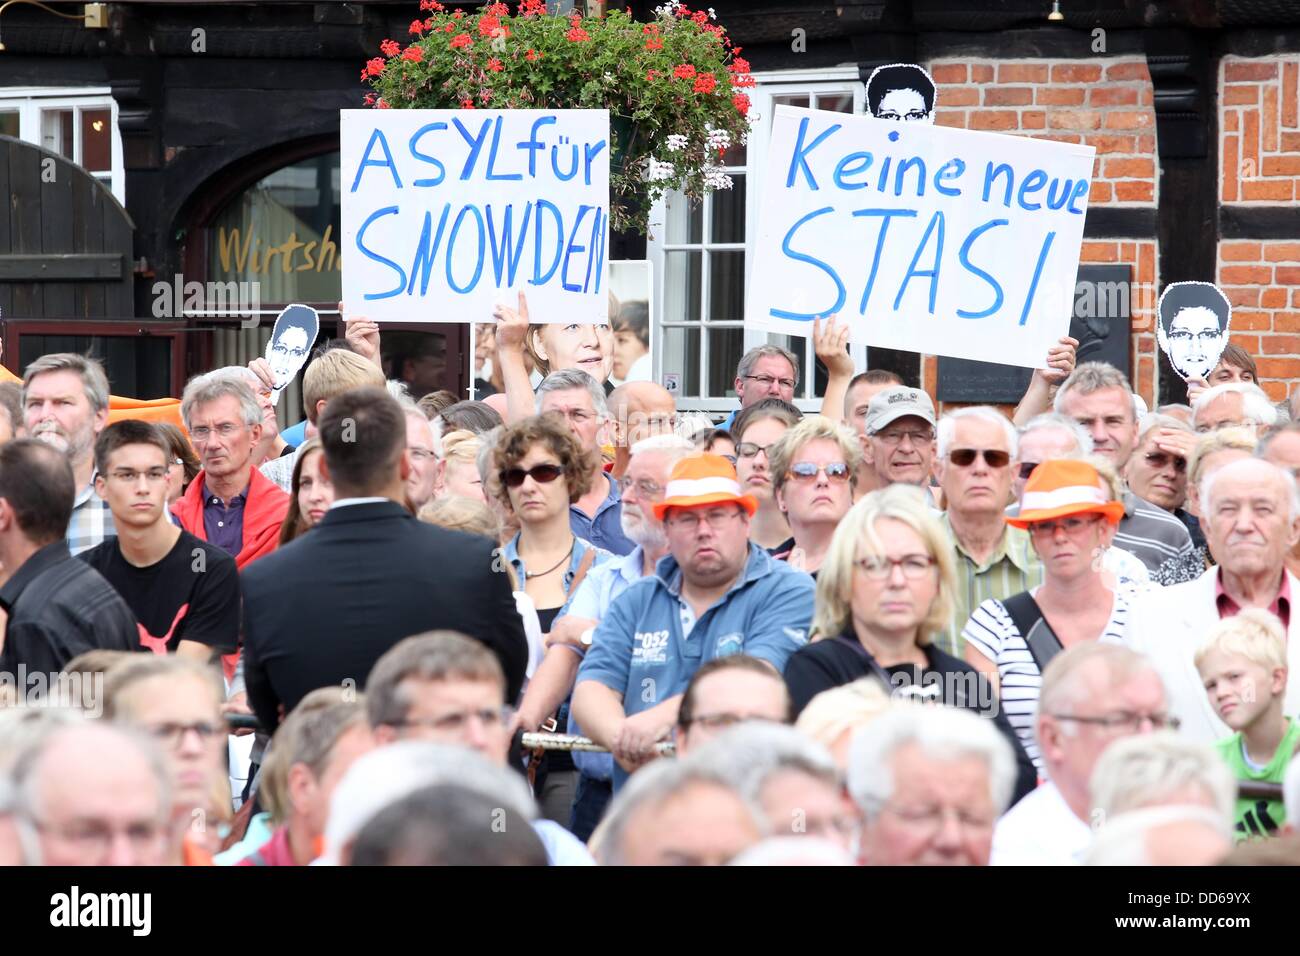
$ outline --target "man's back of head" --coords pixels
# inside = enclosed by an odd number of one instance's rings
[[[369,387],[351,390],[335,397],[327,405],[318,425],[330,480],[334,484],[336,500],[351,497],[366,497],[384,494],[406,479],[402,463],[406,442],[406,422],[402,406],[383,389]]]
[[[66,536],[76,491],[72,471],[66,457],[50,445],[34,439],[19,439],[0,446],[0,521],[9,526],[0,531],[17,530],[39,548]]]

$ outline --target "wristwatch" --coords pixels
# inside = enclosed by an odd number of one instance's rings
[[[594,627],[589,627],[582,632],[579,639],[584,646],[590,647],[593,643]]]

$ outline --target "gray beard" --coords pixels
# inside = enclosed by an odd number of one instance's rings
[[[661,528],[654,527],[645,522],[635,527],[629,528],[626,523],[621,522],[624,535],[644,550],[651,551],[664,549],[667,545],[667,539]]]

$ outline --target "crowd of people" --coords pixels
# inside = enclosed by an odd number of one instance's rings
[[[1259,388],[1252,357],[1231,345],[1208,380],[1189,383],[1189,404],[1148,409],[1118,368],[1076,361],[1072,338],[1051,349],[1014,412],[974,405],[937,413],[930,395],[883,370],[856,372],[838,323],[817,324],[813,345],[829,376],[819,415],[796,406],[800,361],[774,344],[747,351],[736,370],[737,408],[720,424],[681,412],[665,388],[627,374],[645,337],[637,315],[617,327],[531,324],[523,296],[480,333],[483,399],[414,393],[380,363],[380,326],[357,316],[302,372],[304,428],[280,434],[266,363],[211,370],[186,384],[176,427],[129,416],[109,423],[109,380],[93,357],[45,354],[0,388],[0,863],[43,865],[611,865],[1190,864],[1300,858],[1299,682],[1290,680],[1293,589],[1300,588],[1300,422]]]

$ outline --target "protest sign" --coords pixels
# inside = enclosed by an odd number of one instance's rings
[[[600,110],[342,110],[341,117],[343,300],[348,311],[379,321],[481,322],[490,319],[495,302],[516,306],[520,290],[526,293],[532,322],[594,323],[607,321],[608,111]]]
[[[853,342],[1028,367],[1038,366],[1069,326],[1094,151],[1092,147],[911,123],[885,122],[833,112],[777,106],[760,201],[759,226],[746,306],[746,323],[776,333],[811,336],[813,318],[836,314],[850,325]]]
[[[291,304],[282,310],[276,321],[265,349],[264,357],[271,367],[274,378],[272,404],[277,403],[282,392],[296,376],[306,362],[309,350],[319,334],[319,316],[315,309],[302,304]]]

